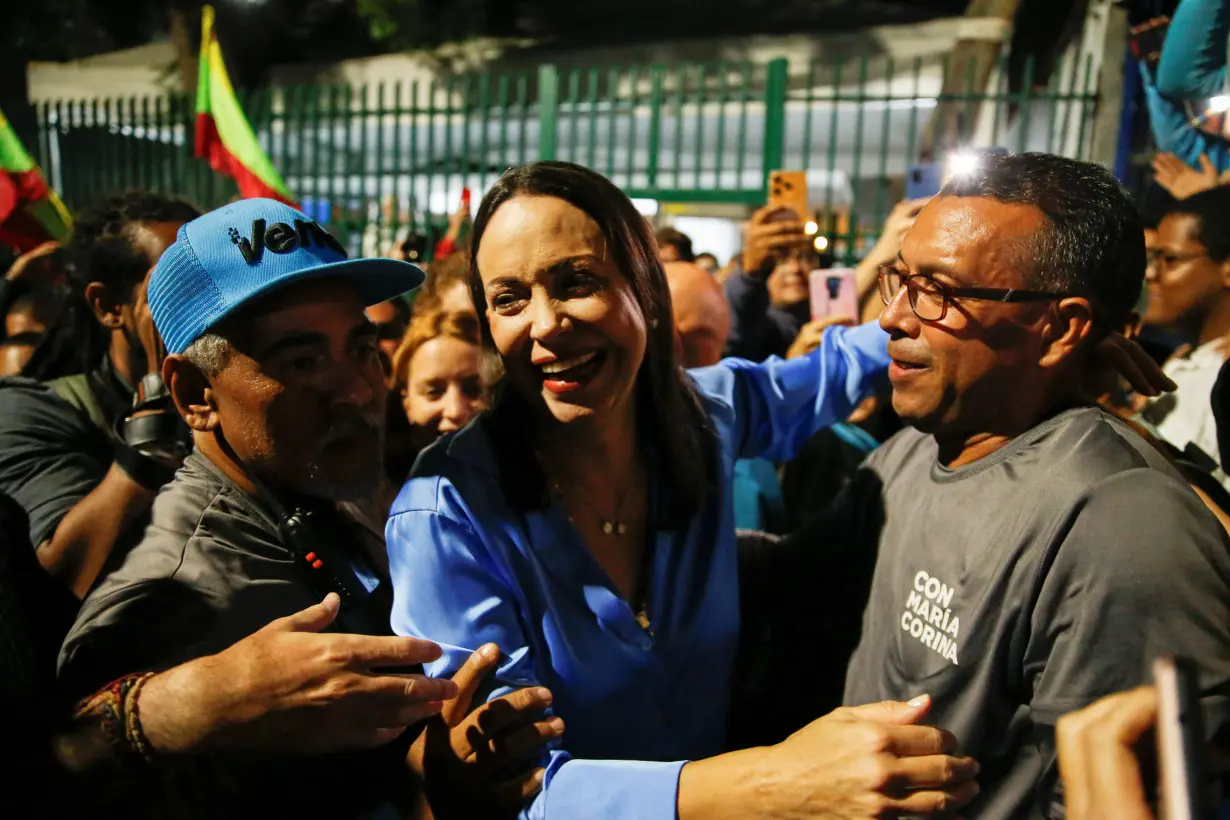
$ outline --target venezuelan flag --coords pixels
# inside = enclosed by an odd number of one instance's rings
[[[47,241],[65,241],[71,232],[72,220],[62,201],[48,186],[37,165],[26,151],[5,117],[0,110],[0,243],[10,245],[23,253]]]
[[[206,4],[202,10],[202,34],[197,85],[195,133],[195,157],[207,159],[212,168],[235,179],[241,196],[245,198],[259,197],[277,199],[298,208],[289,191],[259,144],[235,96],[214,29],[214,8]]]

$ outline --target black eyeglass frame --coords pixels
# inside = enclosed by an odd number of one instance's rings
[[[882,264],[878,267],[877,282],[880,297],[887,307],[903,287],[907,290],[907,300],[912,310],[918,318],[924,321],[942,321],[946,316],[950,302],[954,299],[971,299],[1004,303],[1023,303],[1058,300],[1075,295],[1070,293],[1027,290],[952,286],[939,281],[926,274],[907,274],[892,264]],[[927,317],[919,314],[917,306],[919,291],[917,286],[911,286],[910,281],[926,280],[940,298],[940,314],[936,317]],[[888,293],[886,281],[889,276],[899,277],[900,282],[892,292]]]

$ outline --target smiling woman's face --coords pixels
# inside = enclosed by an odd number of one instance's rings
[[[560,423],[602,419],[630,411],[637,377],[646,351],[646,324],[629,281],[612,260],[604,236],[594,220],[573,205],[555,197],[520,196],[503,203],[492,216],[477,248],[476,262],[482,280],[491,335],[500,354],[511,386],[533,407],[540,408]]]

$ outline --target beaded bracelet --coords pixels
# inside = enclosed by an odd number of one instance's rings
[[[90,720],[98,723],[109,744],[123,757],[147,763],[152,758],[153,750],[142,728],[139,709],[139,696],[146,683],[155,675],[148,672],[124,676],[114,681],[80,702],[76,714],[77,721]]]

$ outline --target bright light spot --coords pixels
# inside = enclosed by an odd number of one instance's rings
[[[805,233],[808,235],[815,235],[818,231],[818,224],[814,221],[808,221],[805,225]]]
[[[637,211],[643,216],[655,216],[659,210],[659,202],[655,199],[633,198],[632,202]]]
[[[1222,113],[1230,110],[1230,95],[1220,95],[1210,98],[1208,106],[1208,110],[1213,113]]]
[[[814,241],[814,246],[817,251],[825,251],[828,247],[829,243],[826,237],[822,236],[817,236]]]
[[[970,152],[954,152],[948,156],[948,165],[951,176],[970,176],[978,170],[980,163],[978,155]]]

